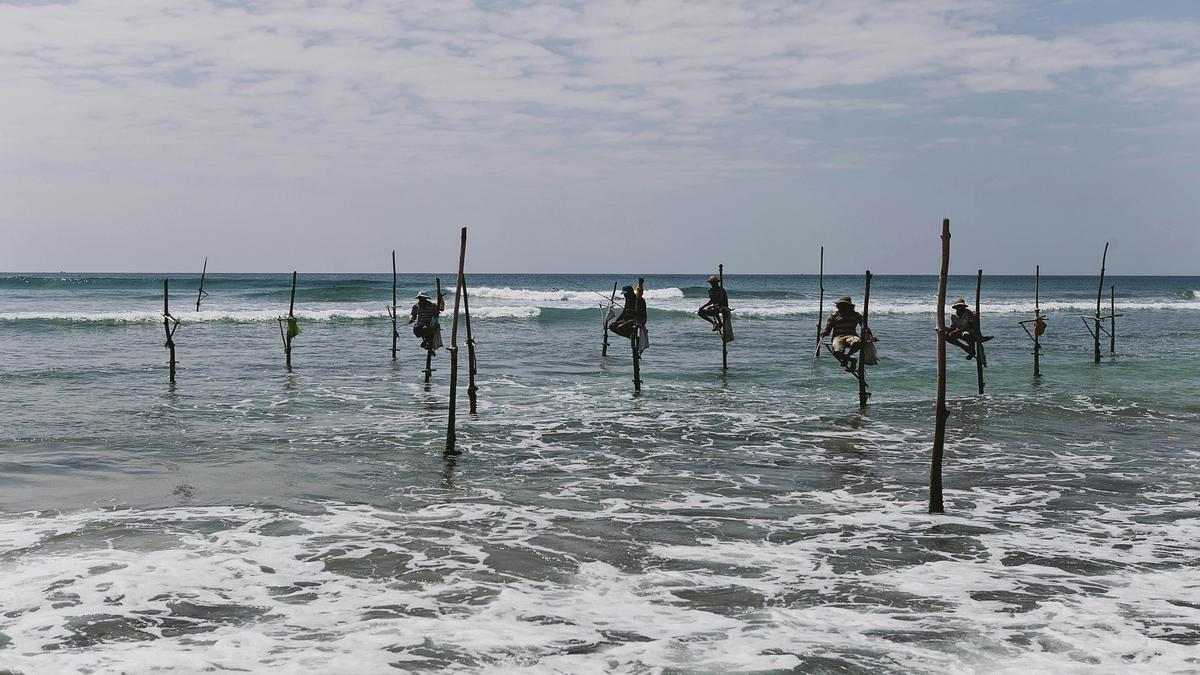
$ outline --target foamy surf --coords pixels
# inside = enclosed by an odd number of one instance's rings
[[[791,498],[811,513],[780,523],[759,522],[767,537],[750,542],[703,540],[690,544],[648,544],[645,564],[622,567],[561,552],[539,540],[560,518],[581,516],[574,510],[467,502],[396,512],[340,503],[313,504],[315,514],[231,507],[98,511],[57,515],[11,514],[0,520],[0,541],[7,592],[1,631],[21,649],[0,652],[5,667],[40,672],[51,661],[56,669],[241,668],[257,671],[373,672],[395,668],[440,668],[476,672],[626,672],[677,667],[681,662],[705,671],[891,666],[910,672],[1030,669],[1049,672],[1086,666],[1148,672],[1184,671],[1196,666],[1200,606],[1183,600],[1200,588],[1200,572],[1189,565],[1200,522],[1194,517],[1144,527],[1137,523],[1153,511],[1110,508],[1061,527],[1036,519],[1015,527],[1012,509],[1032,494],[1010,492],[995,499],[977,491],[954,497],[977,502],[972,515],[933,519],[885,494],[816,494]],[[728,515],[764,505],[700,494],[672,504],[635,504],[591,517],[637,523],[703,521],[695,509],[723,508]],[[858,551],[885,560],[910,546],[929,549],[909,563],[847,570],[839,560]],[[559,571],[549,576],[510,565],[527,555],[557,557]],[[950,631],[957,645],[949,648],[928,638]],[[1103,549],[1094,546],[1098,532],[1119,533]],[[736,601],[720,609],[706,604],[719,598]]]

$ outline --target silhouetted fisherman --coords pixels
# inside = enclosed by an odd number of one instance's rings
[[[413,306],[410,313],[410,323],[416,323],[413,327],[413,334],[421,339],[421,348],[427,350],[436,349],[435,341],[439,328],[438,316],[445,308],[444,298],[440,293],[436,305],[423,290],[416,297],[417,302]]]
[[[627,285],[622,288],[624,304],[623,310],[608,326],[610,331],[625,338],[634,339],[638,328],[646,326],[647,312],[645,300],[637,295],[633,286]]]
[[[699,316],[711,324],[713,332],[722,330],[725,312],[729,309],[728,297],[726,291],[720,284],[720,279],[714,275],[707,278],[710,285],[708,292],[709,301],[699,308],[698,312]]]
[[[995,336],[980,336],[979,324],[975,313],[970,310],[964,298],[957,298],[952,305],[955,313],[951,318],[951,326],[945,330],[946,341],[958,347],[964,351],[968,360],[975,358],[977,353],[976,346],[978,342],[987,342]]]
[[[862,348],[862,340],[858,333],[858,328],[862,323],[862,316],[856,312],[851,296],[842,296],[836,303],[835,312],[830,315],[822,332],[821,337],[832,335],[831,349],[834,355],[839,361],[843,368],[851,372],[855,371],[857,367],[857,359],[852,356]]]

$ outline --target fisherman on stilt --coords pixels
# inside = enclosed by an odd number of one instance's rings
[[[616,334],[629,339],[635,339],[639,328],[644,328],[647,320],[647,312],[645,300],[637,294],[634,287],[626,284],[622,289],[624,306],[620,314],[609,323],[608,329]]]
[[[975,359],[977,352],[977,343],[990,341],[995,336],[985,336],[979,337],[980,330],[977,318],[974,312],[970,310],[968,305],[964,298],[957,298],[952,305],[955,313],[951,318],[951,325],[945,331],[946,341],[962,349],[966,354],[966,360]]]
[[[729,308],[728,297],[726,291],[720,284],[720,279],[714,274],[707,279],[710,286],[708,293],[709,300],[699,308],[698,313],[700,317],[710,323],[714,332],[724,330],[724,317]]]
[[[853,357],[862,347],[862,340],[858,333],[858,328],[862,323],[862,316],[857,312],[850,296],[842,296],[836,303],[835,312],[830,315],[820,337],[832,336],[831,351],[843,368],[852,373],[856,371],[857,365],[857,359]]]
[[[440,292],[436,305],[423,290],[416,297],[417,302],[412,306],[409,323],[414,323],[413,332],[414,336],[421,338],[421,348],[431,352],[441,346],[440,336],[439,313],[445,310],[444,296]]]

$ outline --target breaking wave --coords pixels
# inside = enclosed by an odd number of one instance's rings
[[[0,313],[0,321],[27,322],[91,323],[117,325],[124,324],[157,323],[162,321],[162,313],[153,311],[120,311],[116,312],[18,312]],[[214,310],[197,312],[183,311],[174,315],[184,323],[228,322],[233,323],[272,322],[285,314],[277,310]],[[388,315],[384,306],[377,309],[340,307],[325,309],[300,309],[295,312],[295,316],[302,321],[325,321],[387,319]],[[471,317],[492,318],[532,318],[540,315],[540,309],[536,307],[506,306],[480,306],[471,308]]]
[[[607,301],[609,295],[598,291],[568,289],[538,290],[519,288],[484,286],[469,290],[471,297],[507,300],[515,300],[533,303],[566,303],[592,306]],[[685,295],[683,289],[673,288],[646,289],[643,296],[648,300],[657,300],[683,298]],[[619,291],[616,300],[619,304],[621,298]]]

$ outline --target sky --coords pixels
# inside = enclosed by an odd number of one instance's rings
[[[442,271],[456,265],[459,226],[469,227],[468,269],[477,272],[669,272],[792,273],[815,273],[820,244],[830,273],[937,273],[941,219],[953,221],[951,272],[1005,274],[1094,274],[1109,240],[1109,274],[1200,274],[1200,2],[1107,0],[682,1],[614,2],[278,0],[0,0],[0,271],[195,271],[207,255],[210,271],[386,272],[395,248],[402,272]]]

